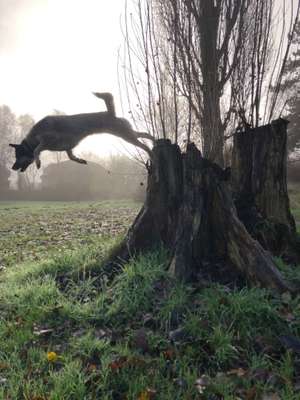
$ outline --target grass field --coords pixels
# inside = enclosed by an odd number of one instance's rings
[[[72,250],[77,249],[81,246],[97,242],[100,238],[116,236],[123,233],[130,224],[137,213],[141,205],[137,203],[121,201],[116,202],[0,202],[0,267],[5,268],[18,263],[33,260],[39,260],[65,250]]]
[[[0,256],[2,268],[0,275],[0,400],[24,400],[126,400],[222,400],[300,400],[300,342],[292,342],[300,333],[300,312],[299,297],[293,298],[288,294],[279,295],[260,289],[245,288],[240,290],[218,285],[200,286],[184,285],[169,277],[166,271],[167,255],[162,249],[134,260],[125,266],[121,273],[115,276],[102,269],[103,259],[118,237],[130,224],[139,208],[139,204],[124,202],[81,203],[0,203]],[[300,270],[287,267],[278,259],[279,268],[288,276],[300,280]],[[298,191],[294,191],[291,196],[291,203],[296,216],[300,205]]]
[[[296,184],[294,184],[289,186],[289,190],[290,204],[291,210],[293,214],[299,231],[300,227],[300,185]]]

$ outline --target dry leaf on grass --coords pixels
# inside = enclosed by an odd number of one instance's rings
[[[140,394],[138,398],[138,400],[153,400],[155,397],[157,393],[157,391],[151,388],[148,388]]]
[[[47,358],[48,362],[53,363],[57,361],[59,357],[58,356],[56,352],[52,351],[48,352],[47,353]]]

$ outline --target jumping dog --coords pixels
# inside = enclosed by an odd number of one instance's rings
[[[113,96],[109,93],[92,93],[97,97],[105,101],[107,112],[85,113],[73,115],[67,115],[47,116],[35,124],[20,144],[8,144],[15,149],[16,160],[11,169],[23,172],[35,161],[37,168],[41,167],[40,154],[43,150],[58,151],[66,151],[69,159],[86,165],[86,160],[76,157],[72,151],[84,138],[92,134],[99,133],[109,133],[119,137],[132,144],[144,150],[151,156],[151,151],[145,144],[140,142],[137,138],[142,138],[149,139],[153,141],[153,137],[149,133],[135,131],[127,120],[116,116]]]

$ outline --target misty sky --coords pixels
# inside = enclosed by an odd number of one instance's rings
[[[39,119],[57,109],[70,114],[74,113],[104,110],[103,103],[92,95],[91,91],[112,91],[118,97],[117,62],[118,49],[123,41],[121,30],[120,17],[124,12],[125,0],[0,0],[0,104],[7,104],[16,114],[29,113]],[[84,150],[95,149],[95,145],[100,146],[105,142],[100,136],[96,140],[92,139],[85,143]],[[118,107],[117,113],[121,114],[121,109]]]
[[[28,113],[39,119],[56,109],[69,114],[104,110],[104,104],[92,95],[91,91],[111,91],[118,101],[117,56],[119,47],[123,44],[120,19],[125,10],[125,0],[0,0],[0,104],[7,104],[17,114]],[[97,153],[114,152],[116,146],[122,151],[122,146],[116,138],[113,142],[108,140],[106,135],[98,135],[85,140],[81,148],[86,151],[92,150]],[[117,115],[123,115],[117,100]],[[282,5],[282,0],[277,0],[277,6]],[[289,0],[295,5],[300,0]],[[123,116],[129,118],[128,114]]]

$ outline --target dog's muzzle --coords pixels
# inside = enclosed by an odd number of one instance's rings
[[[17,163],[13,163],[15,164],[12,166],[12,169],[16,171],[22,167]]]
[[[19,162],[15,162],[13,166],[12,165],[12,169],[16,171],[21,170],[19,171],[24,172],[28,167],[28,166],[32,164],[33,160],[27,160],[21,163]]]

